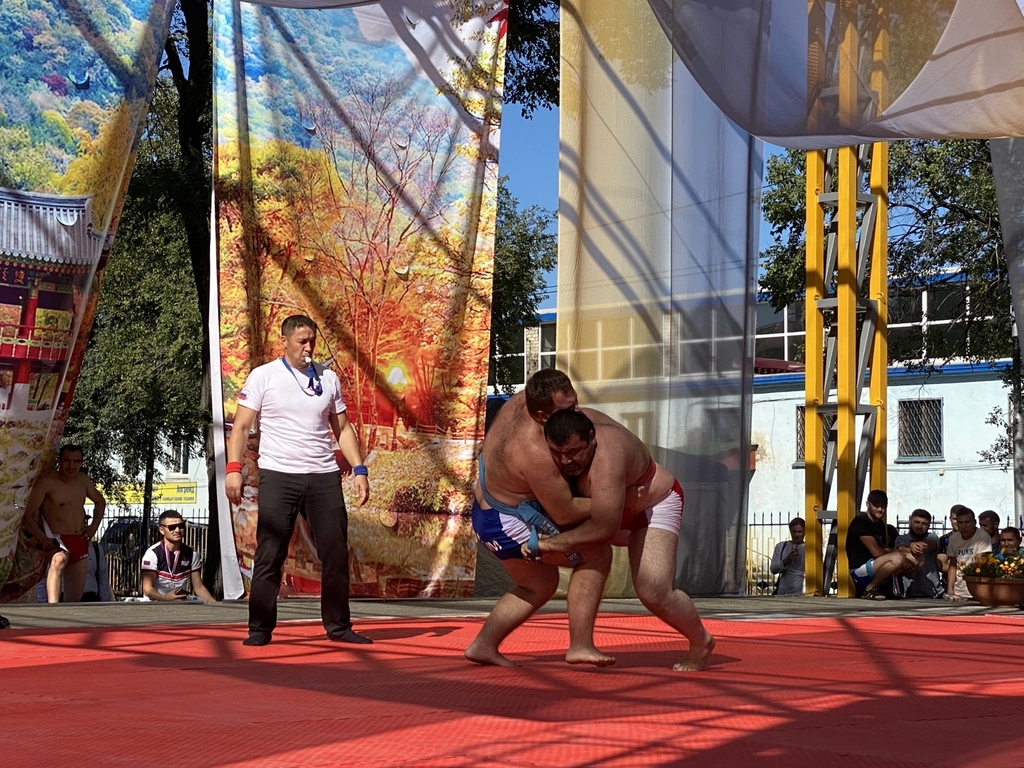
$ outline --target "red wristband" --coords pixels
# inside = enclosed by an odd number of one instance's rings
[[[226,463],[226,474],[238,473],[241,474],[242,470],[242,463],[238,461],[231,461]]]

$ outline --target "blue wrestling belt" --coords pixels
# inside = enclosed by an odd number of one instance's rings
[[[478,481],[483,497],[489,506],[501,512],[518,518],[528,525],[530,531],[529,538],[526,546],[531,560],[539,563],[541,555],[539,548],[540,534],[550,538],[562,532],[549,518],[545,516],[539,503],[535,501],[525,500],[515,507],[504,504],[494,499],[486,490],[484,461],[481,453],[478,457]],[[584,560],[579,553],[565,553],[566,560],[574,567],[580,564]]]

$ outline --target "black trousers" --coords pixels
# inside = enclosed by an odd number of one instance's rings
[[[349,567],[347,537],[347,514],[338,471],[314,474],[293,474],[260,469],[256,554],[253,567],[249,603],[249,631],[272,633],[277,622],[277,599],[282,577],[282,569],[295,526],[297,515],[301,513],[308,519],[322,566],[321,612],[323,624],[328,634],[340,633],[351,627],[349,603]]]

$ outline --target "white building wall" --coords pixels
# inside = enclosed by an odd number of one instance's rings
[[[1007,393],[997,372],[986,370],[982,373],[910,375],[891,369],[888,391],[888,469],[889,523],[907,519],[914,508],[925,508],[936,518],[944,518],[953,504],[962,503],[978,512],[991,508],[999,513],[1004,525],[1013,514],[1013,475],[981,460],[980,451],[991,448],[998,436],[998,427],[984,423],[994,407],[1007,408]],[[790,516],[804,516],[804,471],[796,456],[796,430],[797,408],[805,403],[802,375],[756,376],[752,416],[752,442],[757,444],[757,468],[751,481],[748,510],[750,514],[782,512]],[[935,398],[942,399],[943,460],[924,462],[898,461],[898,401]],[[835,509],[835,491],[827,507]]]

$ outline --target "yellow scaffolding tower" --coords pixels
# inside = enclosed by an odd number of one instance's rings
[[[834,570],[841,598],[854,595],[845,553],[846,532],[863,498],[869,464],[871,488],[886,488],[887,258],[888,148],[886,142],[807,152],[806,233],[805,451],[806,591],[817,596],[828,594]],[[809,0],[808,88],[811,127],[836,114],[839,126],[853,133],[868,110],[879,111],[888,103],[889,20],[885,4],[862,5],[853,0]],[[866,167],[870,167],[869,194],[860,193]],[[831,524],[824,560],[816,554],[822,552],[825,524]],[[869,382],[869,402],[860,402],[865,376]],[[836,510],[826,509],[835,479]],[[861,421],[859,451],[857,445],[858,417]],[[869,274],[869,288],[862,289]]]

